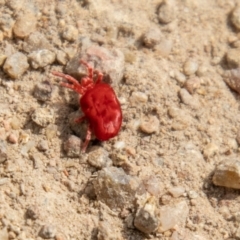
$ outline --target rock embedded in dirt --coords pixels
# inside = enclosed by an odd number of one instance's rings
[[[5,141],[4,140],[0,140],[0,163],[2,163],[6,161],[7,159],[7,145]]]
[[[67,25],[65,29],[63,31],[62,35],[63,39],[64,39],[70,42],[76,41],[78,37],[78,29],[72,25]]]
[[[109,153],[101,147],[95,147],[89,152],[88,157],[88,159],[87,160],[90,165],[99,169],[101,169],[105,167],[108,167],[112,165],[112,161],[109,157]]]
[[[156,197],[159,197],[162,192],[163,192],[164,188],[163,184],[160,180],[160,179],[153,175],[146,177],[143,181],[143,186],[145,187],[146,191],[150,193],[152,195]]]
[[[208,158],[212,157],[219,152],[219,147],[214,143],[211,142],[207,144],[204,148],[203,153],[204,157],[208,159]]]
[[[163,37],[163,36],[159,28],[155,27],[157,28],[150,28],[143,36],[143,41],[144,45],[148,48],[152,48],[158,44],[159,44]]]
[[[218,186],[228,187],[229,188],[240,189],[240,162],[238,159],[232,158],[228,158],[230,159],[226,159],[219,164],[216,168],[214,172],[213,179],[213,183]]]
[[[52,93],[52,87],[50,83],[51,82],[45,81],[44,82],[40,82],[35,85],[34,91],[33,93],[34,97],[40,101],[43,101],[44,102],[51,99]]]
[[[200,86],[201,81],[200,79],[196,77],[193,77],[189,79],[184,83],[184,86],[188,91],[190,94],[194,94],[194,93]]]
[[[145,204],[144,206],[139,208],[136,213],[136,215],[134,221],[134,226],[140,231],[148,234],[156,231],[159,225],[159,220],[158,218],[156,209],[157,209],[155,197],[151,197]]]
[[[183,86],[186,80],[186,76],[182,73],[178,71],[175,71],[173,74],[173,78],[177,81],[180,86]]]
[[[146,119],[142,119],[142,120],[139,127],[140,127],[140,130],[145,133],[150,134],[158,132],[159,130],[160,123],[158,118],[155,116],[151,116]]]
[[[47,49],[40,49],[42,50],[38,50],[34,51],[28,55],[28,58],[32,67],[35,69],[42,68],[47,66],[51,64],[55,61],[56,55],[55,53]]]
[[[81,139],[76,136],[73,135],[72,134],[64,144],[64,149],[68,157],[73,157],[71,158],[79,157],[81,153],[81,149],[82,143]]]
[[[16,52],[8,57],[5,62],[3,66],[3,68],[4,72],[12,78],[14,79],[18,78],[29,68],[29,64],[28,63],[27,58],[24,54],[20,52]]]
[[[189,59],[184,63],[183,68],[184,74],[188,76],[194,74],[198,69],[198,62],[194,59]]]
[[[224,73],[224,80],[231,89],[239,93],[240,95],[240,66],[239,68],[228,70]]]
[[[240,30],[240,6],[236,6],[233,10],[231,14],[230,20],[231,22],[234,26],[235,27],[239,30]]]
[[[68,60],[68,56],[64,51],[60,50],[57,51],[56,59],[58,63],[62,65],[66,65]]]
[[[37,206],[33,205],[34,206],[29,206],[26,211],[26,217],[32,219],[32,220],[36,220],[39,216],[39,208]]]
[[[175,186],[177,187],[172,187],[168,189],[169,193],[175,198],[177,198],[181,196],[185,193],[185,188],[180,186]]]
[[[29,35],[29,36],[24,39],[23,46],[23,50],[28,53],[38,50],[45,49],[51,50],[51,46],[49,42],[45,36],[41,33],[37,31],[34,32]]]
[[[15,21],[12,17],[10,17],[12,16],[6,13],[1,13],[0,18],[0,23],[1,29],[3,33],[3,37],[10,38],[12,38],[12,31]]]
[[[164,206],[160,208],[160,219],[159,217],[160,224],[158,230],[160,232],[164,232],[168,230],[173,229],[176,225],[179,227],[184,227],[185,224],[189,214],[189,209],[187,204],[185,201],[181,201],[171,206]]]
[[[13,143],[11,144],[16,144],[18,141],[18,136],[14,133],[10,133],[8,137],[8,142]]]
[[[35,31],[37,22],[37,19],[35,14],[28,12],[26,13],[24,13],[18,17],[14,25],[13,30],[15,36],[19,38],[23,38],[28,36],[31,33]]]
[[[37,124],[42,127],[45,127],[51,123],[53,123],[55,119],[53,110],[52,109],[44,108],[40,108],[42,107],[38,108],[32,113],[31,117],[33,121]]]
[[[86,69],[83,65],[79,63],[80,59],[84,59],[86,61],[97,70],[98,70],[104,74],[104,80],[114,85],[118,85],[123,76],[124,66],[124,54],[120,50],[116,49],[109,49],[102,47],[92,45],[76,55],[70,60],[66,67],[66,72],[70,75],[80,80],[84,75],[87,75]]]
[[[175,19],[176,15],[176,1],[170,0],[164,0],[161,4],[158,9],[158,18],[160,23],[167,24],[171,22]]]
[[[179,91],[179,95],[181,99],[181,100],[185,105],[189,105],[191,107],[195,109],[199,108],[200,104],[198,100],[192,96],[186,89],[182,89]]]
[[[45,239],[47,239],[54,238],[56,234],[57,231],[55,226],[48,224],[50,225],[44,225],[41,229],[39,233],[39,237],[40,236]]]
[[[240,49],[238,48],[231,48],[233,49],[229,49],[226,55],[226,59],[229,67],[234,69],[235,68],[239,68],[240,66],[240,56],[239,51]]]
[[[45,151],[49,150],[49,148],[48,141],[46,140],[42,140],[44,139],[40,140],[37,146],[37,148],[41,151],[45,152]]]
[[[98,176],[94,182],[94,186],[96,194],[98,200],[104,203],[110,207],[110,208],[115,209],[121,208],[129,206],[133,206],[135,195],[138,189],[140,184],[140,180],[136,177],[128,175],[124,172],[122,168],[111,167],[107,167],[98,172]]]
[[[82,123],[77,123],[76,120],[77,119],[81,116],[83,116],[83,114],[81,110],[80,109],[76,111],[69,114],[69,117],[68,117],[71,130],[79,137],[82,139],[85,139],[87,131],[88,125],[86,121],[80,122]],[[92,133],[91,139],[95,139],[95,137]]]
[[[139,105],[141,103],[146,103],[148,100],[148,96],[143,92],[138,91],[134,91],[131,95],[130,99],[129,99],[132,104],[135,105]]]

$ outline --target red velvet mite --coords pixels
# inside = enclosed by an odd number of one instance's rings
[[[94,133],[94,134],[98,140],[105,141],[116,136],[120,129],[122,122],[122,113],[120,104],[112,87],[107,84],[102,82],[103,74],[98,71],[93,69],[86,61],[80,60],[80,63],[87,67],[88,72],[88,76],[82,78],[80,82],[74,78],[69,75],[54,71],[52,73],[53,75],[61,77],[67,80],[69,83],[62,82],[61,85],[65,87],[73,90],[81,95],[80,100],[80,106],[84,115],[74,120],[79,123],[86,119],[88,122],[88,128],[85,141],[82,148],[82,151],[85,152],[91,138],[91,134]],[[94,81],[93,77],[93,73],[97,73],[96,81]]]

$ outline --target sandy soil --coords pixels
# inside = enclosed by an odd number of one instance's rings
[[[240,239],[239,190],[215,186],[212,182],[213,171],[220,161],[239,156],[239,147],[236,138],[240,123],[239,96],[226,85],[222,76],[226,70],[240,65],[238,44],[240,36],[230,19],[237,2],[230,0],[185,0],[181,1],[141,0],[72,0],[60,1],[0,0],[0,146],[1,159],[0,168],[0,240],[15,239],[21,240],[40,239],[72,240],[83,239],[160,239],[169,240]],[[122,106],[123,116],[122,128],[116,137],[106,142],[93,140],[85,153],[79,153],[74,147],[79,149],[80,139],[68,139],[73,134],[84,141],[85,131],[80,125],[70,126],[69,115],[76,113],[79,106],[77,94],[58,85],[61,79],[51,74],[52,70],[66,72],[66,66],[73,57],[84,55],[90,46],[99,46],[114,55],[113,60],[118,64],[105,67],[116,72],[110,80]],[[110,183],[115,176],[115,171],[131,185],[123,189],[119,179],[114,183]],[[6,62],[16,51],[23,54],[7,67]],[[40,32],[40,42],[30,42],[29,35]],[[148,210],[152,221],[145,221],[139,209]],[[236,51],[236,59],[227,61],[226,56],[230,49]],[[46,48],[46,60],[32,53]],[[174,215],[167,227],[165,212]],[[110,180],[105,176],[104,167],[110,171]],[[112,53],[117,50],[125,60]],[[105,61],[101,51],[96,56]],[[142,189],[134,188],[137,181]],[[108,70],[98,68],[107,75]],[[13,65],[18,69],[12,70]]]

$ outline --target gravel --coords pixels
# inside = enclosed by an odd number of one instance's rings
[[[55,53],[47,49],[40,49],[42,50],[38,50],[31,52],[28,56],[28,58],[32,67],[32,68],[36,69],[46,67],[46,66],[51,64],[55,61],[56,55]]]
[[[17,52],[8,57],[7,58],[4,64],[3,69],[4,70],[6,74],[8,74],[11,78],[16,79],[20,77],[26,72],[29,67],[28,60],[27,62],[27,58],[23,53],[19,52]]]

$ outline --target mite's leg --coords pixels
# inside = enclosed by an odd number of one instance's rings
[[[91,136],[92,132],[90,128],[90,126],[89,124],[87,131],[86,138],[82,148],[82,152],[84,153],[85,152],[88,145],[91,139]]]
[[[56,76],[61,77],[65,79],[71,83],[66,83],[62,82],[61,85],[67,88],[69,88],[81,94],[83,94],[83,91],[80,83],[74,78],[69,75],[61,73],[61,72],[52,71],[52,74]]]
[[[87,68],[88,72],[88,78],[93,79],[93,67],[88,64],[88,63],[83,60],[80,60],[81,65],[82,64]]]
[[[98,83],[102,82],[103,76],[103,74],[97,70],[93,71],[96,73],[97,73],[97,78],[95,83],[98,84]]]

